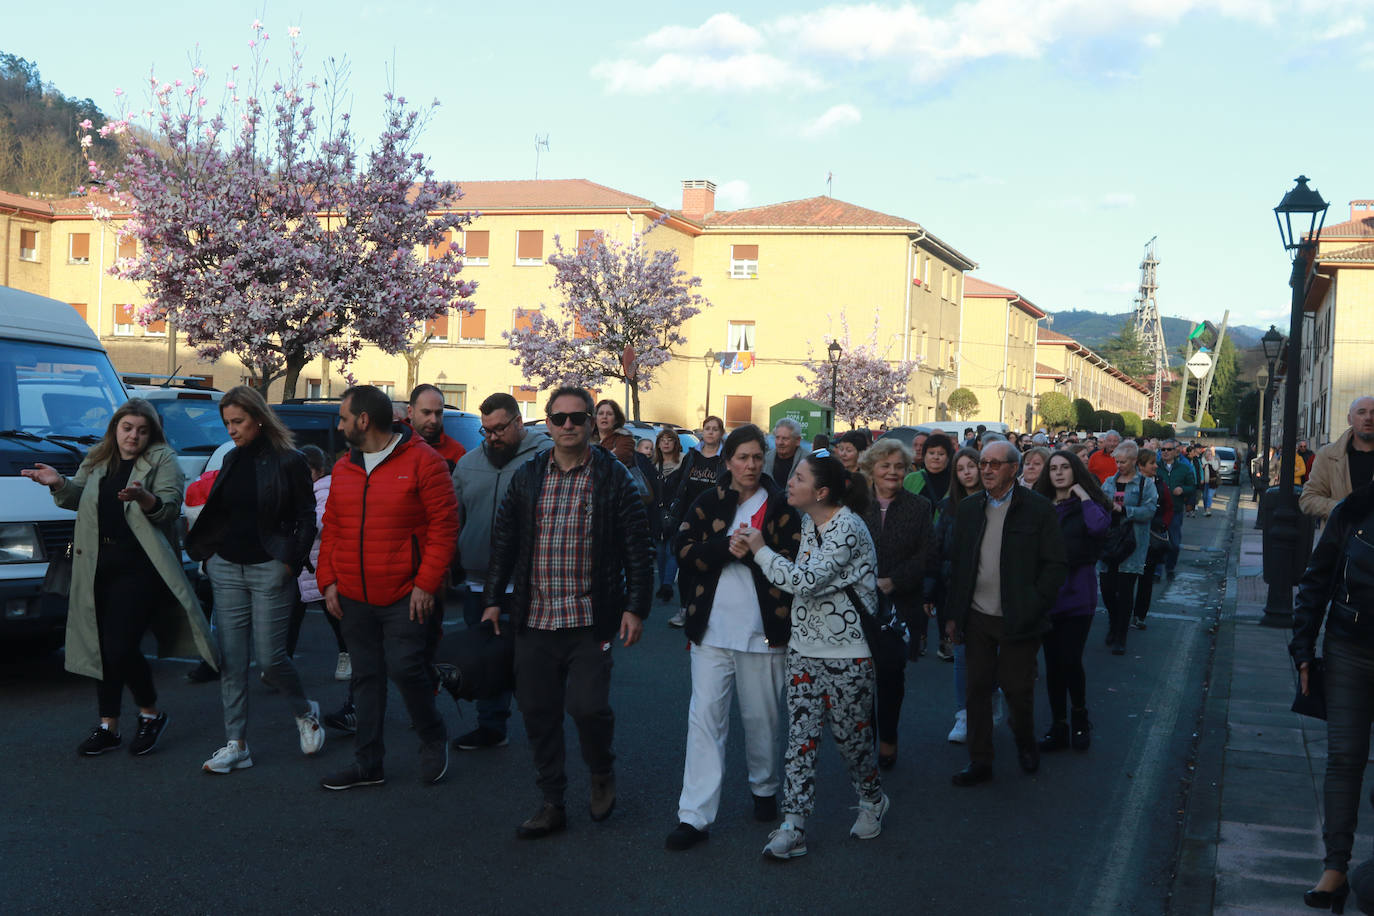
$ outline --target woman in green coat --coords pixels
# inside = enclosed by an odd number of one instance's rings
[[[158,709],[151,668],[139,649],[142,637],[150,627],[158,639],[159,656],[196,654],[215,665],[217,661],[201,610],[180,562],[176,530],[185,482],[174,452],[165,442],[157,413],[148,401],[134,397],[115,412],[101,441],[92,448],[71,480],[44,463],[22,471],[23,476],[49,487],[58,507],[77,510],[66,635],[66,669],[96,679],[100,724],[78,748],[78,753],[92,757],[121,746],[119,724],[123,688],[127,686],[140,710],[137,732],[129,749],[138,756],[152,751],[166,725],[168,715]]]

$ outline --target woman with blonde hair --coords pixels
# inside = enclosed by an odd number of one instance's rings
[[[218,407],[235,448],[228,452],[197,522],[187,539],[187,553],[204,562],[214,590],[216,633],[223,662],[221,684],[227,742],[202,765],[205,772],[221,774],[253,766],[246,738],[249,706],[247,681],[250,658],[255,656],[264,682],[282,692],[294,713],[303,754],[316,754],[325,742],[317,702],[308,699],[287,649],[290,621],[297,594],[297,579],[310,554],[316,530],[315,499],[311,475],[304,456],[294,448],[292,435],[255,389],[241,385],[226,391]]]
[[[72,479],[66,478],[45,463],[21,471],[21,475],[48,487],[57,506],[77,511],[72,549],[65,660],[67,670],[96,679],[100,723],[78,749],[78,753],[93,757],[122,745],[119,721],[123,688],[128,687],[141,713],[130,750],[139,757],[153,750],[169,719],[159,708],[151,668],[139,649],[142,637],[150,627],[158,637],[158,655],[198,655],[214,666],[216,660],[203,613],[181,565],[176,531],[185,481],[174,450],[166,444],[156,411],[148,401],[134,397],[115,411],[100,442],[91,449]]]

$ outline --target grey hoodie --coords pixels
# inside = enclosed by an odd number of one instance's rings
[[[452,474],[458,500],[461,526],[459,536],[459,559],[465,570],[469,586],[482,586],[490,560],[491,535],[497,512],[516,471],[538,452],[552,446],[552,441],[546,433],[528,429],[508,463],[499,468],[490,462],[486,442],[460,459]]]

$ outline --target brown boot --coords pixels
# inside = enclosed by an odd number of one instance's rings
[[[550,802],[545,802],[536,814],[517,827],[517,837],[521,839],[532,839],[545,837],[553,833],[563,831],[566,827],[566,815],[564,807]]]
[[[592,820],[598,822],[606,820],[614,810],[616,799],[615,777],[613,772],[604,774],[592,774],[589,808],[590,815]]]

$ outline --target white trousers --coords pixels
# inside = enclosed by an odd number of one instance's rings
[[[758,796],[775,796],[781,787],[781,722],[785,691],[786,654],[743,652],[693,644],[690,648],[692,685],[682,792],[679,803],[679,821],[704,830],[714,822],[720,802],[732,695],[737,696],[745,735],[746,759],[751,792]]]

